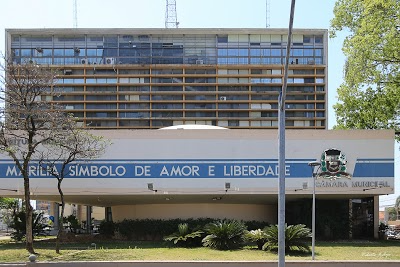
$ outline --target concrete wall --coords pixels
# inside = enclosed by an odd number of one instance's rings
[[[276,223],[276,205],[264,205],[242,204],[214,204],[204,203],[202,204],[169,204],[125,205],[112,207],[113,219],[115,221],[120,221],[124,219],[144,219],[151,218],[155,219],[196,218],[216,218],[225,219],[223,218],[234,219],[265,221],[271,223]]]

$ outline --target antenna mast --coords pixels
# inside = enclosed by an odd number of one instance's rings
[[[166,4],[165,23],[165,28],[178,28],[179,23],[177,20],[176,4],[176,0],[166,0]]]
[[[270,26],[270,0],[266,0],[266,28],[269,28]]]
[[[77,0],[73,0],[73,27],[76,28],[78,27],[77,10]]]

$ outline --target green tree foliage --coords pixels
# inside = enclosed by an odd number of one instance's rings
[[[178,225],[178,232],[176,232],[172,234],[165,237],[164,238],[165,241],[170,241],[174,243],[175,245],[190,246],[195,246],[196,244],[195,239],[200,238],[204,232],[199,230],[195,231],[190,230],[190,229],[187,223],[183,223]]]
[[[386,209],[388,214],[388,221],[395,221],[397,218],[397,212],[395,208],[396,207],[390,207]]]
[[[400,220],[400,196],[398,196],[395,203],[395,209],[397,213],[397,218],[395,219]]]
[[[311,234],[311,230],[304,225],[300,224],[296,225],[288,225],[290,226],[285,225],[285,251],[288,252],[296,250],[303,252],[310,252],[310,248],[309,246]],[[272,225],[265,228],[264,231],[266,235],[267,241],[263,246],[263,250],[274,251],[278,251],[278,225]]]
[[[12,198],[6,198],[0,197],[0,202],[1,218],[3,222],[4,223],[8,226],[6,227],[11,227],[12,222],[16,212],[18,211],[19,205],[18,199]]]
[[[208,235],[202,240],[203,246],[208,247],[215,249],[222,250],[227,250],[238,249],[242,247],[244,243],[245,239],[244,234],[245,236],[246,227],[244,223],[236,220],[222,220],[224,221],[219,221],[206,225],[205,230]]]
[[[350,33],[345,39],[342,50],[347,58],[344,71],[344,81],[338,89],[338,102],[334,107],[336,112],[337,128],[346,129],[354,128],[363,129],[399,129],[400,80],[400,1],[396,0],[337,0],[334,9],[334,17],[331,21],[331,37],[335,37],[338,31],[346,30]]]
[[[12,239],[19,241],[23,240],[26,236],[27,233],[26,228],[26,213],[25,211],[15,212],[11,226],[14,230],[11,235]],[[43,215],[43,213],[33,211],[32,222],[32,230],[33,236],[35,236],[43,234],[46,226],[45,219]]]

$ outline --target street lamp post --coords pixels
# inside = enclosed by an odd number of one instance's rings
[[[308,164],[312,169],[312,177],[313,183],[312,181],[313,186],[312,197],[312,260],[316,259],[315,258],[315,205],[316,207],[315,200],[315,184],[316,176],[315,167],[321,165],[321,163],[317,161],[313,161],[308,163]]]

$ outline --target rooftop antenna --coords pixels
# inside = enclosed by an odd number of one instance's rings
[[[166,0],[166,4],[165,23],[165,28],[178,28],[179,23],[177,20],[176,4],[176,0]]]
[[[270,26],[270,0],[266,0],[266,28],[269,28]]]
[[[73,0],[73,27],[76,28],[78,27],[77,10],[77,0]]]

